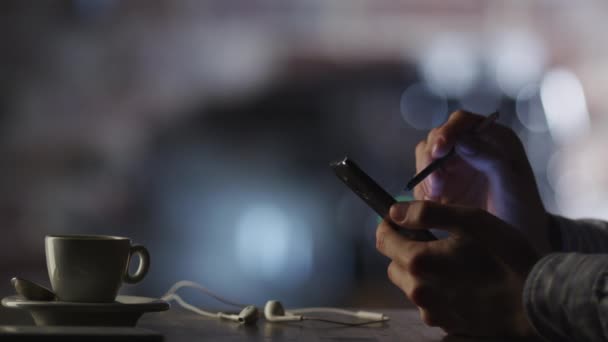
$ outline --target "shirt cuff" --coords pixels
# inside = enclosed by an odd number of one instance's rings
[[[527,277],[524,288],[523,298],[525,311],[530,322],[540,335],[551,341],[570,341],[574,340],[589,341],[601,340],[605,339],[603,327],[599,317],[599,306],[605,292],[603,288],[604,281],[608,274],[608,255],[567,253],[553,253],[545,256],[537,262]]]
[[[556,215],[550,215],[549,236],[552,246],[555,251],[570,252],[593,253],[605,253],[608,249],[608,223],[604,221],[591,219],[580,219],[574,220]]]

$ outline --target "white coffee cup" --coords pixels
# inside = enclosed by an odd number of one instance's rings
[[[114,301],[123,282],[130,283],[136,283],[142,280],[148,271],[150,261],[150,257],[146,247],[139,245],[132,245],[130,238],[112,236],[96,235],[47,235],[45,239],[45,246],[47,267],[52,288],[59,300],[77,302],[110,302]],[[128,266],[130,259],[135,255],[139,256],[139,266],[133,275],[129,274]]]

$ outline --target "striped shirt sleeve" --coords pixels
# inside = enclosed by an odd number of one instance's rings
[[[555,236],[555,240],[562,242],[552,242],[554,250],[565,252],[596,253],[608,253],[608,222],[591,219],[574,220],[555,215],[551,215],[551,220],[550,229]]]
[[[608,223],[595,220],[571,220],[554,215],[552,225],[553,232],[557,237],[558,245],[554,245],[554,249],[562,252],[548,254],[536,263],[526,280],[523,297],[525,310],[530,321],[540,335],[551,341],[608,341]]]

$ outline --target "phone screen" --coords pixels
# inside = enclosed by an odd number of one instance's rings
[[[351,159],[346,157],[341,160],[330,164],[336,175],[371,208],[382,218],[388,218],[390,207],[397,201],[382,188],[369,176]],[[430,232],[426,230],[412,230],[396,226],[393,222],[389,220],[394,229],[398,230],[405,236],[412,239],[423,241],[427,241],[436,240],[436,237]]]

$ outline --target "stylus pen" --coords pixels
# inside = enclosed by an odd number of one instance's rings
[[[433,161],[426,167],[421,171],[410,179],[407,184],[405,190],[410,192],[417,185],[421,182],[429,175],[434,171],[440,167],[456,153],[453,146],[448,153],[444,156]],[[473,131],[475,134],[479,134],[489,127],[499,116],[499,112],[498,111],[491,114],[485,118],[482,122],[477,125]]]

